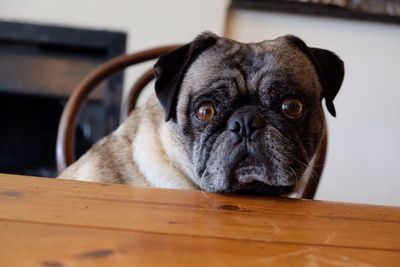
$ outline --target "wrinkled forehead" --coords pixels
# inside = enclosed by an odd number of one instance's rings
[[[321,93],[320,83],[315,69],[309,59],[301,51],[290,45],[286,39],[280,38],[273,40],[250,44],[244,44],[231,40],[221,38],[215,45],[202,53],[192,64],[188,70],[183,81],[182,88],[188,86],[189,92],[195,93],[206,88],[210,88],[210,84],[218,85],[218,83],[235,83],[236,90],[247,91],[241,93],[251,93],[257,90],[273,90],[269,84],[287,83],[300,88],[310,95],[319,97]]]

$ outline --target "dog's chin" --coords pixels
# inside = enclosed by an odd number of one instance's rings
[[[242,168],[235,169],[229,188],[227,188],[226,192],[249,194],[265,195],[278,196],[286,196],[291,193],[295,190],[296,184],[294,183],[280,183],[266,174],[265,173],[262,168],[256,166],[252,167]]]
[[[281,183],[265,174],[263,167],[255,166],[251,168],[249,167],[245,170],[242,168],[235,169],[229,177],[225,177],[211,184],[204,184],[200,186],[204,191],[223,193],[230,193],[252,195],[280,196],[285,197],[292,193],[296,187],[296,183]]]
[[[249,184],[240,185],[236,186],[232,186],[223,192],[226,193],[230,193],[250,195],[276,196],[285,197],[291,194],[295,189],[295,185],[291,186],[272,186],[262,182],[256,181],[257,182],[252,182]]]

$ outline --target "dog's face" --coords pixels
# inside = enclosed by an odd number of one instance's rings
[[[329,111],[334,115],[335,111],[332,102],[341,84],[343,77],[343,62],[329,51],[309,48],[298,38],[289,36],[254,44],[244,44],[204,33],[191,43],[161,58],[156,65],[157,80],[156,85],[157,95],[167,114],[167,119],[176,124],[192,163],[195,175],[192,179],[203,190],[215,192],[231,192],[244,191],[258,193],[281,194],[288,193],[295,188],[296,183],[303,173],[317,148],[325,129],[324,116],[320,99],[324,97]]]

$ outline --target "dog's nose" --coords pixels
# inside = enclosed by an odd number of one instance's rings
[[[239,112],[235,114],[229,119],[228,124],[228,130],[234,133],[243,138],[248,138],[252,139],[253,137],[252,135],[259,129],[263,128],[266,124],[265,120],[261,114],[257,111],[246,111],[242,112]]]

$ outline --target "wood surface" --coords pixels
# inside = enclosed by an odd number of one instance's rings
[[[127,185],[92,183],[0,174],[0,266],[35,266],[52,267],[75,266],[400,266],[400,208],[327,202],[319,201],[215,194],[196,191],[134,188]]]

